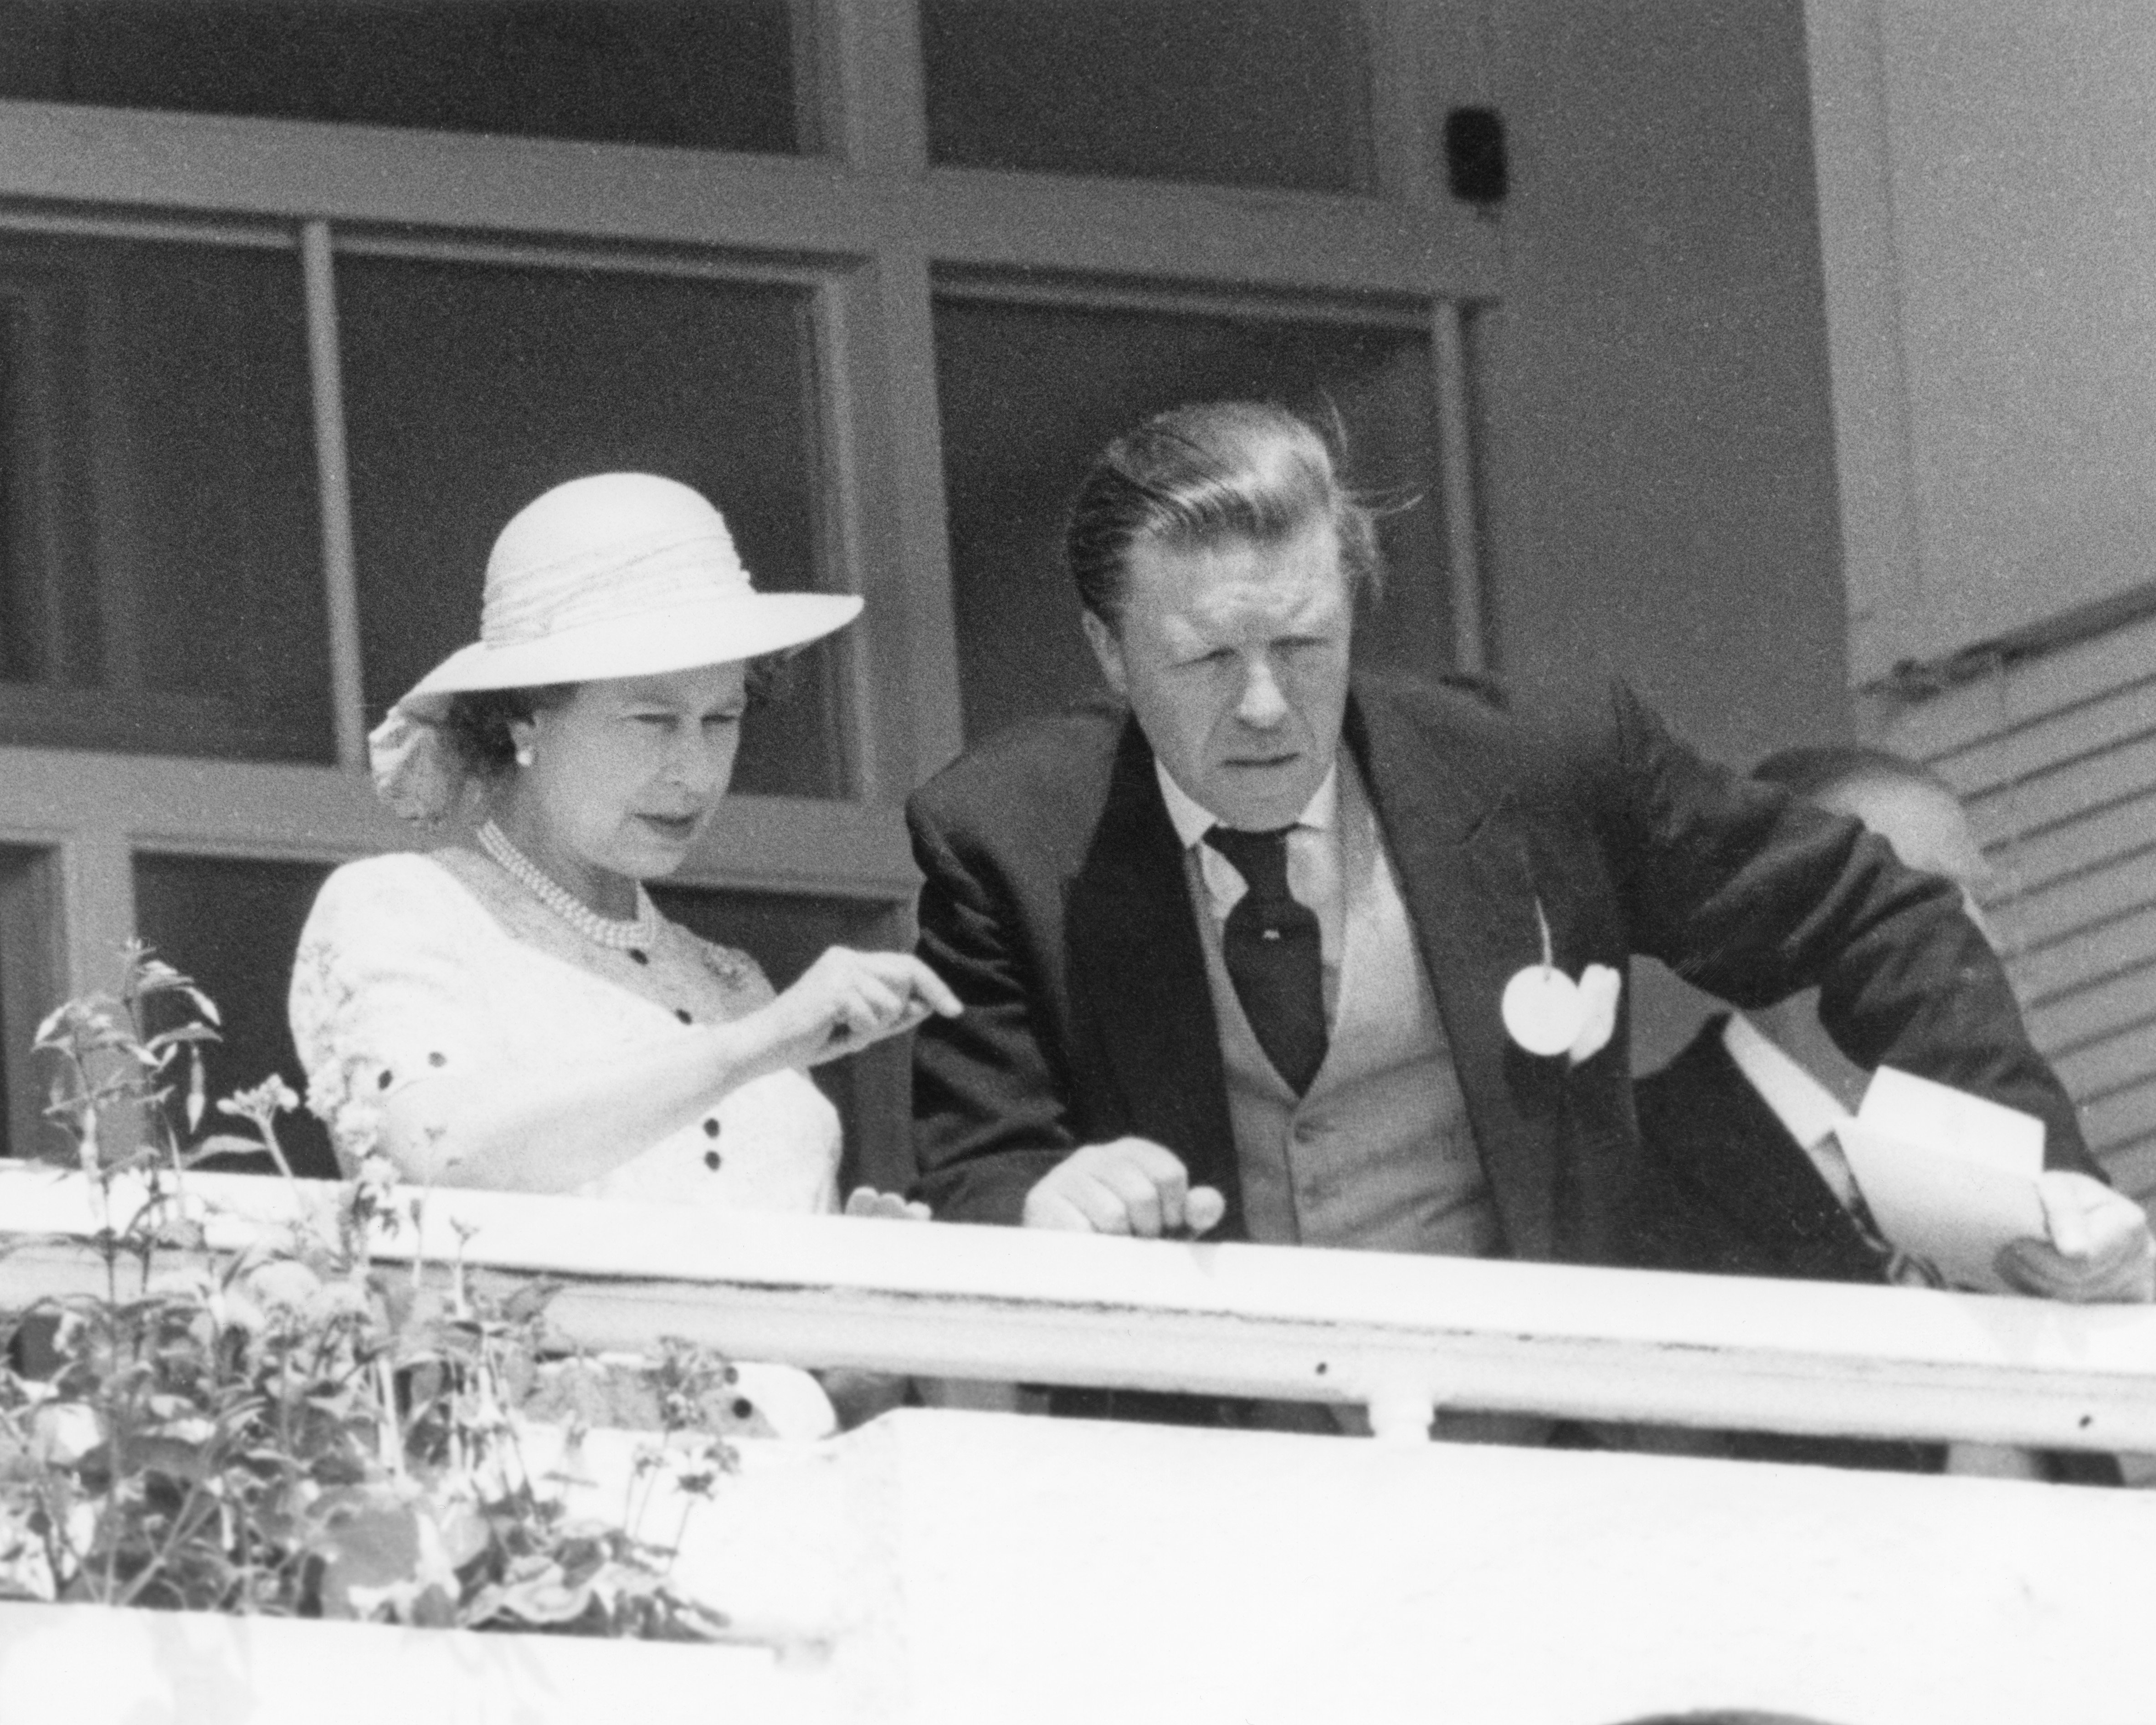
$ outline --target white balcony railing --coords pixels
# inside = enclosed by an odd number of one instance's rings
[[[1187,1725],[1348,1717],[1471,1725],[1599,1725],[1706,1708],[1748,1708],[1840,1725],[2145,1725],[2142,1641],[2156,1607],[2156,1495],[1491,1445],[1382,1443],[909,1410],[827,1443],[758,1445],[682,1547],[696,1584],[770,1662],[696,1665],[694,1650],[594,1650],[567,1676],[528,1661],[481,1692],[475,1651],[367,1626],[180,1624],[93,1632],[67,1608],[0,1607],[0,1712],[186,1724],[393,1717],[402,1690],[368,1672],[430,1658],[463,1674],[471,1717],[586,1719],[593,1682],[654,1717],[858,1722],[1172,1720]],[[1057,1236],[880,1221],[700,1214],[463,1191],[428,1198],[424,1234],[383,1240],[382,1254],[564,1280],[549,1315],[567,1339],[609,1350],[689,1336],[738,1357],[979,1379],[1184,1390],[1367,1405],[1381,1435],[1418,1437],[1439,1405],[1587,1418],[2156,1451],[2156,1312],[1945,1294]],[[0,1307],[99,1287],[90,1195],[80,1178],[20,1168],[0,1173]],[[257,1178],[195,1176],[216,1250],[336,1195]],[[356,1675],[324,1685],[305,1630],[337,1628],[352,1645]],[[85,1671],[114,1674],[110,1706],[90,1706]],[[205,1712],[195,1674],[214,1665],[224,1686]],[[631,1676],[660,1681],[657,1700],[630,1703]]]
[[[741,1358],[968,1379],[1189,1391],[1367,1406],[1380,1437],[1420,1438],[1438,1408],[1503,1410],[1587,1420],[1912,1439],[1964,1439],[2062,1449],[2156,1452],[2156,1308],[2091,1307],[1931,1291],[1706,1277],[1243,1245],[1167,1243],[984,1228],[689,1211],[465,1190],[429,1194],[422,1237],[408,1229],[380,1240],[382,1256],[565,1278],[549,1318],[566,1341],[599,1349],[631,1349],[677,1335]],[[328,1207],[336,1187],[197,1174],[188,1182],[211,1205],[213,1245],[242,1245],[257,1226],[290,1221],[295,1204]],[[90,1196],[80,1177],[20,1167],[0,1172],[0,1232],[62,1238],[92,1231]],[[51,1241],[0,1257],[0,1306],[95,1285],[96,1267],[80,1248]]]

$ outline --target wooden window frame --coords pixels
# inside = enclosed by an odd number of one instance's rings
[[[680,883],[880,902],[902,932],[916,884],[900,813],[905,794],[959,750],[961,718],[931,304],[953,281],[1050,284],[1054,302],[1076,309],[1143,301],[1260,315],[1323,314],[1430,330],[1441,450],[1430,486],[1445,508],[1457,664],[1479,669],[1486,651],[1469,415],[1467,320],[1496,296],[1496,229],[1443,192],[1440,136],[1446,108],[1477,99],[1478,8],[1470,0],[1367,0],[1378,191],[1367,197],[933,168],[927,164],[916,16],[903,0],[799,0],[805,135],[825,153],[793,158],[0,102],[0,226],[294,247],[308,299],[337,764],[314,767],[28,748],[0,748],[0,842],[46,852],[59,922],[53,973],[74,990],[108,985],[135,922],[132,866],[137,851],[335,862],[409,843],[365,778],[357,618],[335,318],[336,258],[344,251],[596,264],[803,285],[812,301],[820,575],[827,586],[864,594],[870,608],[844,663],[848,800],[737,797],[676,878]],[[905,1132],[897,1117],[873,1129],[880,1138]]]

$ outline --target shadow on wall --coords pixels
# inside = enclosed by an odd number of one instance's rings
[[[1830,1725],[1830,1722],[1804,1717],[1750,1710],[1727,1711],[1709,1710],[1675,1714],[1659,1714],[1620,1722],[1620,1725]]]

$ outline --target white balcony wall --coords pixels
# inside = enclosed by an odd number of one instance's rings
[[[845,1442],[875,1517],[855,1596],[891,1639],[840,1642],[839,1669],[860,1717],[910,1720],[1175,1720],[1180,1725],[1445,1720],[1447,1725],[1612,1725],[1654,1712],[1747,1707],[1843,1725],[1974,1725],[2041,1719],[2122,1725],[2150,1716],[2139,1645],[2156,1587],[2134,1555],[2156,1532],[2156,1500],[1991,1481],[1844,1475],[1825,1470],[1455,1445],[1404,1448],[1317,1438],[913,1412],[890,1416]]]
[[[1854,683],[1876,683],[1902,660],[1936,661],[1984,642],[2046,632],[2061,618],[2148,589],[2156,528],[2156,339],[2145,313],[2145,284],[2156,261],[2156,142],[2147,123],[2148,84],[2156,73],[2156,13],[2130,0],[1807,0],[1807,26]]]
[[[1488,1446],[1398,1446],[1320,1438],[908,1410],[828,1444],[756,1457],[691,1537],[690,1554],[757,1646],[637,1647],[44,1606],[0,1606],[0,1717],[95,1725],[373,1725],[398,1716],[528,1725],[608,1718],[929,1725],[1020,1718],[1045,1725],[1114,1719],[1238,1725],[1353,1718],[1367,1725],[1614,1725],[1654,1713],[1747,1707],[1832,1725],[2140,1725],[2149,1715],[2142,1640],[2156,1594],[2143,1555],[2156,1538],[2156,1499],[2070,1487]],[[814,1594],[829,1615],[780,1625],[768,1607],[798,1608]]]
[[[570,1725],[570,1722],[635,1720],[638,1725],[698,1725],[716,1717],[764,1725],[840,1725],[847,1720],[829,1671],[788,1663],[773,1650],[759,1646],[623,1644],[569,1638],[509,1637],[310,1621],[0,1602],[0,1718],[85,1725],[377,1725],[397,1720],[455,1721],[457,1725]]]
[[[1324,1717],[1591,1725],[1696,1707],[1755,1707],[1840,1725],[2144,1720],[2139,1633],[2156,1605],[2156,1499],[2138,1492],[1603,1452],[1328,1438],[909,1410],[821,1444],[746,1440],[747,1466],[689,1524],[678,1572],[767,1656],[752,1666],[713,1657],[711,1686],[752,1719],[1285,1721]],[[747,1357],[1367,1404],[1382,1439],[1419,1440],[1433,1405],[1496,1407],[1585,1417],[2156,1451],[2156,1313],[1897,1289],[1819,1287],[1259,1247],[1177,1245],[832,1218],[702,1217],[523,1195],[434,1193],[424,1229],[382,1243],[443,1263],[463,1223],[467,1274],[551,1271],[570,1282],[552,1310],[566,1336],[603,1346],[685,1334]],[[70,1717],[196,1724],[285,1717],[300,1659],[279,1627],[149,1629],[116,1628],[136,1662],[102,1671]],[[0,1219],[19,1238],[0,1260],[0,1304],[102,1278],[79,1238],[92,1220],[80,1178],[28,1170],[0,1177]],[[80,1659],[86,1626],[35,1610],[0,1615],[0,1717],[21,1697],[68,1692],[55,1658]],[[476,1651],[456,1666],[470,1718],[584,1719],[593,1677],[478,1676]],[[334,1195],[244,1177],[200,1177],[213,1247],[229,1248]],[[441,1666],[440,1641],[355,1625],[336,1631],[354,1647],[398,1648],[397,1671],[340,1687],[315,1716],[379,1719],[411,1671]],[[592,1472],[618,1472],[631,1439],[596,1433]],[[691,1671],[694,1655],[660,1650],[670,1671]]]

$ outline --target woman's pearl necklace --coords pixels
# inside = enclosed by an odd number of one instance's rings
[[[649,951],[657,939],[660,916],[639,882],[635,888],[638,912],[634,919],[624,921],[603,918],[554,880],[517,848],[491,820],[479,828],[476,839],[488,855],[550,910],[590,942],[609,950]]]

